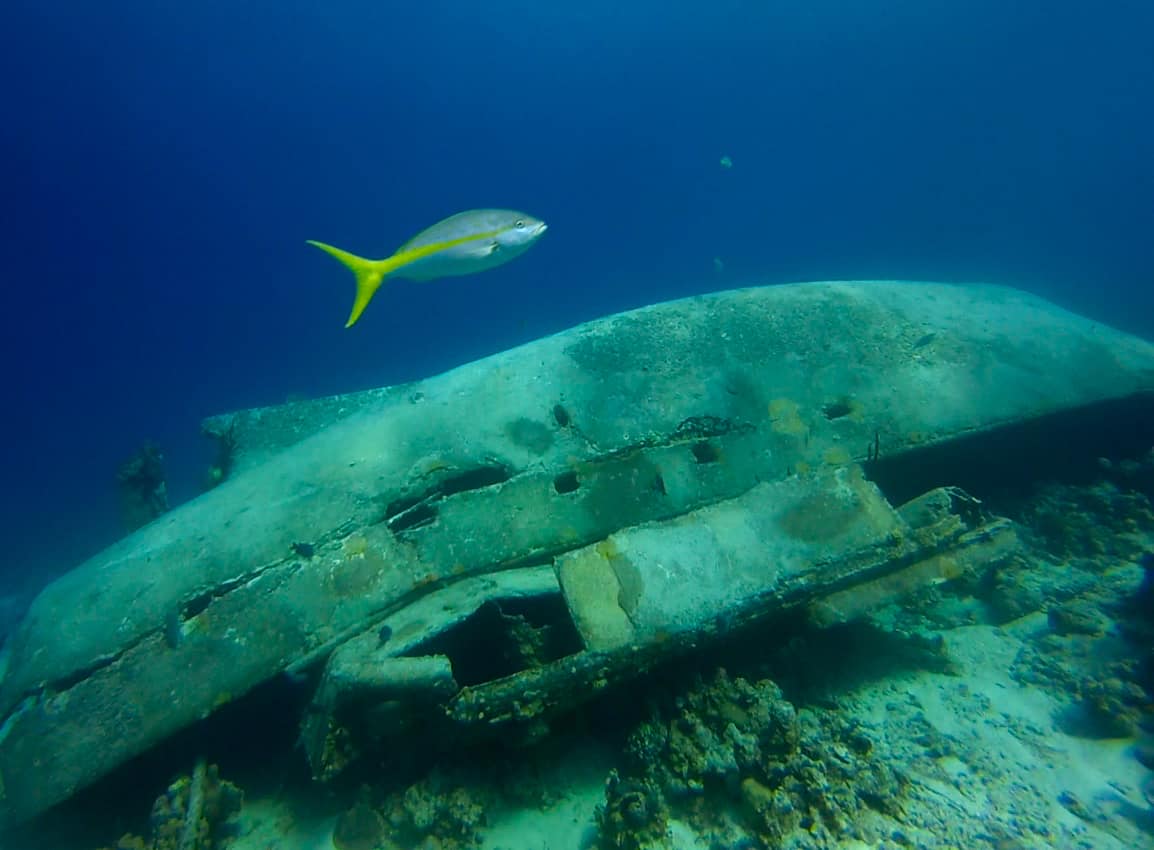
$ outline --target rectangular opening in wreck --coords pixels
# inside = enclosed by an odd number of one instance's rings
[[[892,504],[899,505],[938,486],[957,486],[997,509],[1027,497],[1035,485],[1049,481],[1085,485],[1103,477],[1103,458],[1114,461],[1146,455],[1154,446],[1154,393],[1142,393],[1006,425],[887,457],[884,442],[880,446],[879,457],[863,464],[867,475],[882,491]]]
[[[404,654],[408,656],[442,655],[449,658],[456,683],[463,687],[480,685],[547,664],[583,650],[584,646],[562,595],[558,593],[538,596],[500,599],[487,602],[469,617]]]

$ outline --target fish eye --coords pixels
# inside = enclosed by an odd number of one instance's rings
[[[524,220],[518,219],[515,223],[515,227],[518,229],[522,229],[526,226]]]

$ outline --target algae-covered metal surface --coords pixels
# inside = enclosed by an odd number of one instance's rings
[[[972,559],[1002,557],[1014,543],[997,523],[945,521],[951,510],[903,513],[862,476],[859,464],[1062,413],[1154,393],[1154,346],[1008,288],[888,282],[806,284],[734,291],[658,305],[590,323],[404,387],[217,417],[206,425],[226,450],[227,481],[93,557],[43,591],[13,640],[10,666],[0,688],[0,826],[35,815],[282,671],[320,670],[314,710],[301,731],[315,774],[330,776],[356,755],[341,708],[352,693],[396,704],[417,693],[463,724],[536,713],[568,692],[627,675],[637,657],[653,658],[787,605],[811,605],[819,620],[858,615],[844,591],[861,584],[880,605],[909,583],[943,580]],[[487,682],[461,683],[433,646],[423,660],[405,660],[490,601],[559,599],[571,620],[571,633]],[[518,617],[501,612],[496,625],[516,633]]]

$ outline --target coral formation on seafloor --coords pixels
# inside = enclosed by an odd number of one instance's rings
[[[612,850],[639,850],[664,846],[666,819],[675,816],[722,845],[732,840],[750,847],[787,847],[792,837],[804,836],[812,847],[832,846],[841,839],[860,838],[856,815],[866,808],[887,816],[900,813],[905,780],[894,769],[871,757],[872,744],[868,734],[829,712],[796,709],[771,680],[752,682],[720,671],[683,694],[635,728],[627,745],[627,770],[611,776],[599,817],[601,845]]]
[[[383,818],[366,799],[362,799],[339,815],[333,829],[332,842],[336,850],[375,850],[381,846],[385,840],[386,826]]]
[[[363,789],[360,799],[338,817],[333,832],[333,845],[339,850],[465,850],[479,845],[480,829],[486,824],[485,803],[479,796],[482,784],[457,782],[441,771],[434,771],[409,786],[388,794],[378,803],[371,802],[372,789]]]
[[[597,811],[602,844],[615,850],[631,850],[649,846],[663,838],[666,834],[668,813],[661,791],[652,780],[644,778],[622,780],[615,769],[606,783],[606,803]]]
[[[121,837],[111,850],[217,850],[228,835],[231,823],[240,810],[243,800],[242,792],[233,784],[220,779],[217,765],[209,765],[199,759],[190,775],[178,777],[154,803],[150,817],[148,838],[131,834]]]

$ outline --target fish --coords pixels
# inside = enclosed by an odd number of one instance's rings
[[[445,277],[471,274],[499,266],[521,255],[543,235],[547,228],[545,222],[521,212],[502,209],[476,209],[455,214],[423,230],[399,247],[391,256],[377,260],[366,259],[325,243],[313,240],[307,242],[335,258],[352,271],[356,280],[356,291],[352,308],[345,327],[352,327],[359,319],[386,277],[425,281]]]

